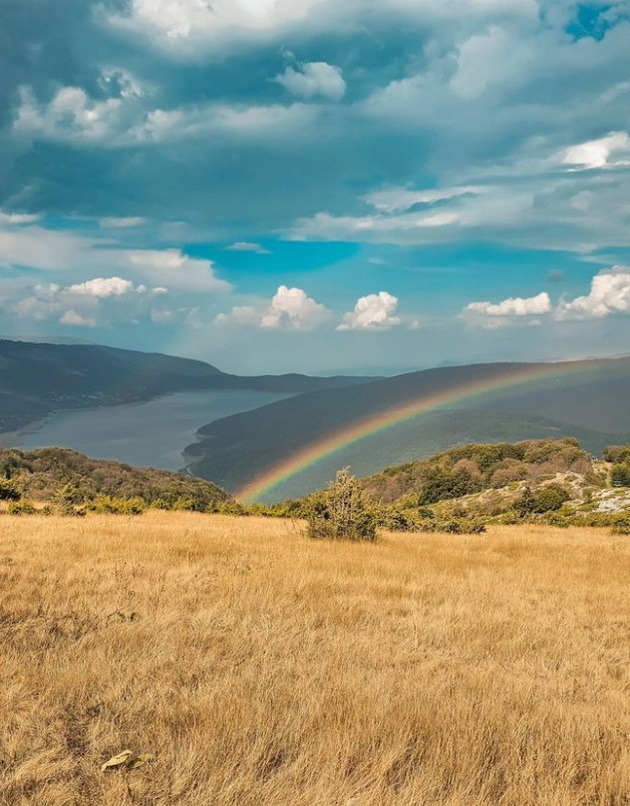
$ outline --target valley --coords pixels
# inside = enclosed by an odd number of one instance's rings
[[[51,414],[42,422],[20,432],[0,434],[0,446],[30,450],[53,446],[63,446],[99,459],[111,459],[140,466],[148,466],[169,470],[178,470],[184,467],[183,448],[193,440],[198,429],[209,422],[283,399],[288,394],[250,390],[215,390],[209,391],[177,392],[142,402],[95,408],[67,409]]]
[[[484,364],[428,370],[373,381],[356,388],[315,391],[211,423],[199,431],[199,439],[185,450],[190,472],[213,480],[231,492],[251,500],[270,502],[302,495],[324,485],[340,467],[349,465],[357,476],[371,475],[390,465],[402,464],[465,443],[513,441],[528,439],[576,437],[584,448],[597,455],[608,445],[629,443],[630,359],[622,359],[544,364]]]

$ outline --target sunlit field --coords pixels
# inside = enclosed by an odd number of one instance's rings
[[[139,518],[95,516],[84,518],[0,517],[0,803],[7,806],[126,806],[131,804],[201,806],[557,806],[630,804],[630,539],[592,530],[555,530],[543,527],[502,527],[478,536],[384,535],[376,545],[308,541],[299,524],[284,521],[151,512]],[[122,766],[103,772],[100,765],[122,750],[155,756],[137,770]]]

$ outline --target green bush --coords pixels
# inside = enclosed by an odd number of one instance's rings
[[[625,463],[621,464],[614,464],[611,473],[611,480],[614,487],[630,487],[630,464]]]
[[[375,541],[378,517],[368,504],[356,478],[346,469],[338,471],[334,482],[330,483],[327,489],[309,498],[306,503],[305,514],[308,524],[308,536],[318,539],[327,538],[361,541]]]
[[[630,515],[625,515],[619,517],[616,522],[613,526],[611,530],[611,534],[616,535],[630,535]]]
[[[515,503],[515,510],[523,517],[533,514],[539,514],[557,510],[561,508],[566,501],[570,500],[570,496],[568,492],[558,484],[552,484],[546,485],[533,492],[529,487],[526,487],[519,499]]]
[[[88,504],[89,509],[95,512],[100,513],[131,515],[141,515],[147,508],[147,504],[143,499],[138,497],[130,498],[119,498],[106,495],[100,495]]]
[[[84,506],[76,506],[67,502],[63,502],[57,505],[56,510],[57,514],[66,517],[85,517],[87,513]]]
[[[19,501],[10,501],[7,511],[11,515],[34,515],[40,512],[36,506],[28,499],[24,499]]]
[[[15,479],[6,479],[0,478],[0,500],[9,501],[18,501],[21,497],[21,492]]]
[[[456,518],[458,519],[438,520],[425,521],[418,530],[420,531],[453,534],[481,534],[486,532],[486,527],[483,521],[467,518]]]

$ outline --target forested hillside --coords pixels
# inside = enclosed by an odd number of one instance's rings
[[[215,484],[183,474],[146,468],[139,468],[111,461],[95,460],[67,449],[49,448],[28,452],[16,450],[0,450],[0,499],[8,500],[26,498],[41,502],[53,502],[71,504],[83,504],[104,496],[122,500],[138,498],[147,504],[161,503],[166,508],[177,505],[183,508],[206,510],[228,500],[229,496]]]

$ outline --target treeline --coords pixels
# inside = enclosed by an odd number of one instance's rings
[[[47,504],[49,509],[54,509],[72,514],[73,509],[79,512],[89,509],[134,514],[150,506],[163,509],[206,511],[215,511],[231,500],[228,494],[210,482],[180,473],[137,467],[111,461],[94,460],[72,450],[59,448],[47,448],[26,452],[13,449],[0,449],[0,499],[7,501],[8,510],[17,514],[26,514],[36,508],[32,501]]]
[[[517,443],[473,444],[456,448],[427,459],[388,469],[367,479],[349,481],[346,470],[326,489],[300,499],[287,501],[272,506],[254,505],[248,509],[248,513],[284,517],[299,517],[323,525],[324,533],[335,520],[335,496],[341,488],[351,489],[359,526],[363,522],[385,529],[429,532],[482,533],[489,524],[539,523],[563,527],[576,526],[612,527],[618,533],[630,533],[630,512],[600,509],[601,495],[610,485],[606,471],[572,437],[559,440],[530,440]],[[611,477],[613,486],[630,486],[630,446],[608,448],[603,460],[613,463]]]
[[[369,497],[375,501],[393,502],[406,498],[409,504],[416,503],[423,506],[480,492],[487,489],[498,489],[514,482],[527,482],[535,484],[539,478],[562,472],[578,473],[587,476],[593,474],[593,464],[590,456],[573,437],[559,440],[531,440],[514,443],[472,444],[452,449],[432,457],[385,470],[365,480],[363,485]]]
[[[614,487],[626,487],[630,486],[630,446],[612,446],[605,449],[603,456],[603,460],[612,464],[611,473],[611,482]]]

